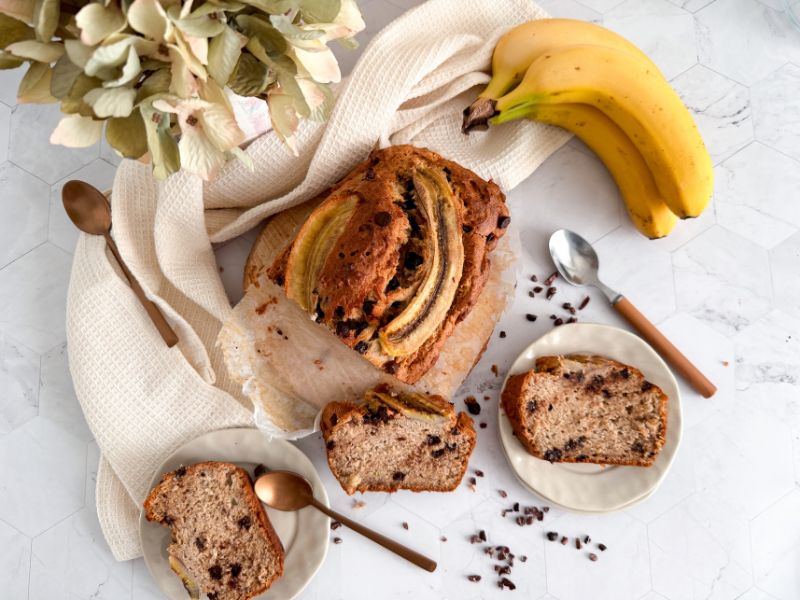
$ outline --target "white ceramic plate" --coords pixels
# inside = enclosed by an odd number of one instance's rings
[[[259,430],[242,428],[214,431],[193,440],[180,448],[162,464],[153,476],[151,488],[159,483],[163,473],[172,471],[181,466],[207,461],[233,462],[253,474],[255,465],[262,464],[271,470],[290,470],[301,474],[312,484],[315,497],[328,507],[327,494],[319,477],[310,460],[297,448],[283,440],[269,440]],[[329,540],[329,518],[311,506],[296,512],[284,512],[266,508],[270,520],[285,549],[284,574],[264,593],[255,598],[259,600],[289,600],[296,597],[305,587],[321,566],[327,553]],[[169,529],[159,524],[146,521],[143,512],[140,518],[140,533],[145,562],[151,575],[162,592],[171,600],[186,600],[188,596],[182,584],[168,566],[166,549],[170,541]]]
[[[530,455],[514,435],[510,423],[501,406],[498,420],[501,442],[512,469],[523,484],[545,500],[564,508],[585,512],[607,512],[626,508],[645,499],[656,489],[665,476],[677,452],[682,432],[680,394],[676,380],[660,356],[642,339],[624,330],[609,326],[596,324],[571,324],[557,327],[531,344],[514,362],[504,382],[504,387],[509,376],[532,369],[537,356],[573,354],[580,353],[601,355],[638,368],[648,380],[660,387],[668,397],[667,440],[652,467],[610,466],[570,463],[550,463]]]

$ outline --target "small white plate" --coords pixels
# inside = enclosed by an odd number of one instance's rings
[[[608,512],[629,507],[647,498],[658,486],[666,475],[678,449],[682,431],[680,393],[676,380],[660,356],[642,339],[624,330],[609,326],[596,324],[571,324],[557,327],[531,344],[514,362],[504,382],[504,388],[509,376],[534,369],[536,356],[575,354],[592,354],[604,356],[635,367],[641,371],[647,379],[661,388],[668,397],[667,440],[652,467],[608,466],[573,463],[550,463],[530,455],[514,435],[509,421],[501,405],[498,420],[501,442],[511,467],[521,482],[542,498],[554,504],[571,510],[585,512]]]
[[[312,484],[314,496],[325,505],[329,505],[328,496],[312,463],[302,452],[288,442],[274,439],[270,440],[258,430],[241,428],[214,431],[194,439],[177,450],[157,470],[151,482],[151,489],[161,481],[162,474],[186,465],[207,461],[233,462],[253,475],[255,465],[262,464],[270,470],[289,470],[301,474]],[[328,517],[311,506],[295,512],[284,512],[266,508],[266,512],[285,550],[284,574],[265,592],[257,596],[257,600],[289,600],[296,597],[305,587],[322,565],[328,550],[330,521]],[[188,596],[181,582],[168,565],[166,549],[170,542],[169,529],[157,523],[147,521],[142,511],[140,518],[140,534],[145,562],[151,575],[162,592],[171,600],[186,600]]]

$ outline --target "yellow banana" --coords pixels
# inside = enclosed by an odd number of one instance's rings
[[[577,45],[546,52],[531,64],[519,85],[496,102],[497,115],[490,122],[497,124],[525,117],[539,104],[586,104],[600,110],[623,130],[642,154],[668,207],[680,218],[697,217],[709,203],[713,185],[712,163],[693,118],[677,94],[650,63],[628,53],[601,46]]]
[[[592,106],[581,104],[536,104],[526,115],[530,119],[562,127],[572,132],[586,144],[603,162],[615,180],[625,203],[632,222],[642,234],[652,239],[666,236],[673,228],[677,219],[663,201],[650,171],[641,154],[624,132],[602,112]]]
[[[494,101],[506,94],[520,82],[531,63],[545,52],[566,46],[581,44],[606,46],[638,56],[657,68],[644,53],[628,40],[608,29],[588,22],[571,19],[540,19],[523,23],[512,29],[502,36],[495,47],[492,58],[492,78],[480,95],[464,112],[464,122],[462,128],[465,132],[475,128],[485,127],[487,121],[494,113]]]

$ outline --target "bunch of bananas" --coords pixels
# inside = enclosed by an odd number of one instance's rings
[[[630,42],[605,28],[590,23],[567,19],[545,19],[525,23],[511,30],[501,38],[493,54],[492,79],[476,101],[464,111],[463,131],[524,118],[562,127],[574,133],[599,156],[614,177],[632,220],[639,231],[650,238],[664,237],[672,230],[677,220],[699,216],[709,202],[713,185],[712,163],[693,118],[677,94],[649,58]]]

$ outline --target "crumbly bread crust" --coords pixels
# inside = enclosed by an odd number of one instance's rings
[[[489,255],[510,222],[504,196],[496,184],[483,180],[471,171],[430,151],[402,144],[372,152],[370,157],[334,186],[320,195],[321,203],[315,211],[355,195],[358,199],[355,211],[326,258],[317,287],[319,303],[315,318],[337,334],[340,340],[352,348],[364,341],[362,331],[370,331],[396,314],[398,299],[402,302],[404,289],[413,289],[415,273],[405,268],[410,250],[421,251],[415,244],[413,231],[427,226],[409,206],[413,204],[412,176],[418,169],[433,169],[445,174],[456,199],[459,226],[464,250],[464,261],[457,292],[445,317],[431,336],[418,348],[408,355],[391,357],[381,351],[379,344],[370,344],[363,357],[407,384],[416,382],[434,365],[444,342],[476,303],[489,275]],[[292,247],[291,243],[275,260],[267,275],[279,285],[285,285],[287,264]],[[400,288],[393,288],[394,282],[400,281]]]
[[[231,463],[215,462],[202,462],[163,475],[162,480],[150,493],[144,502],[145,518],[170,528],[173,540],[167,553],[181,561],[190,575],[211,600],[248,600],[268,589],[283,573],[284,549],[253,489],[249,473]],[[218,510],[221,514],[212,515],[207,513]]]
[[[451,491],[457,487],[463,477],[476,442],[476,433],[471,419],[464,411],[456,414],[452,404],[437,395],[425,397],[444,414],[422,418],[382,405],[376,410],[368,405],[350,402],[331,402],[324,408],[321,418],[321,429],[326,448],[328,464],[333,474],[348,494],[371,491],[394,492],[400,489],[415,491]]]
[[[578,462],[651,467],[665,443],[667,423],[667,397],[661,389],[646,380],[638,369],[604,357],[581,355],[539,357],[533,370],[510,377],[502,393],[501,401],[514,433],[530,454],[551,462]]]

